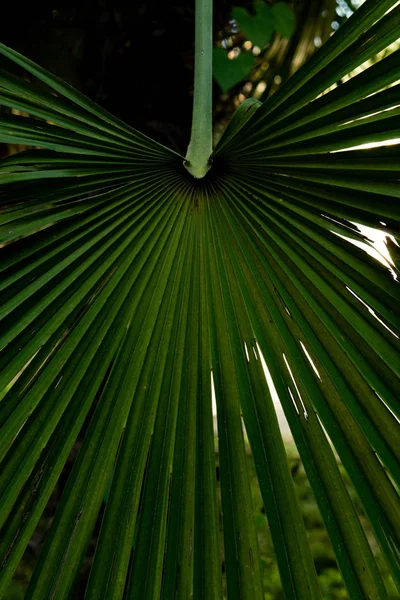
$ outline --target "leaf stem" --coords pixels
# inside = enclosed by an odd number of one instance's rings
[[[212,29],[212,19],[213,15],[212,6],[212,0],[196,0],[195,7],[196,12],[195,21],[195,57],[194,80],[194,97],[191,136],[184,165],[189,172],[196,178],[203,178],[210,167],[209,158],[212,152]]]

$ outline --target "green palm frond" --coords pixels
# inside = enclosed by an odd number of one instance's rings
[[[264,105],[251,102],[241,107],[214,151],[212,168],[203,180],[194,180],[183,167],[183,158],[116,119],[77,91],[9,48],[0,44],[0,53],[41,82],[40,86],[0,72],[0,104],[6,108],[0,119],[0,141],[32,147],[0,162],[0,441],[1,597],[6,597],[8,586],[78,438],[79,450],[25,597],[39,600],[70,598],[95,527],[101,525],[85,598],[223,598],[222,555],[225,561],[227,598],[264,599],[243,428],[250,443],[286,598],[309,600],[322,597],[274,406],[272,379],[322,514],[350,599],[388,597],[376,561],[339,469],[336,454],[349,474],[393,577],[400,590],[400,443],[400,343],[398,259],[400,146],[361,147],[400,138],[399,50],[339,86],[335,83],[400,38],[400,8],[396,0],[367,0],[334,36]],[[373,246],[357,223],[387,232],[394,263],[390,269],[369,256],[359,245]],[[220,524],[213,416],[217,418],[222,528]]]

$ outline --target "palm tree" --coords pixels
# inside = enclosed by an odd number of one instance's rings
[[[244,427],[250,443],[286,598],[312,600],[321,594],[271,395],[273,381],[327,528],[350,598],[386,598],[387,594],[373,554],[341,476],[335,452],[349,474],[395,582],[400,586],[399,421],[399,285],[396,265],[388,269],[352,242],[370,244],[356,223],[399,236],[399,146],[376,145],[399,137],[400,74],[398,50],[339,86],[335,83],[397,40],[400,33],[398,0],[367,0],[333,37],[263,106],[248,100],[237,112],[211,156],[211,1],[197,0],[195,101],[191,142],[186,160],[124,124],[63,82],[8,47],[0,46],[0,52],[40,81],[40,86],[3,72],[0,76],[0,103],[14,111],[0,120],[0,140],[34,148],[4,159],[0,167],[1,245],[0,419],[1,483],[0,597],[4,593],[81,432],[85,433],[29,586],[27,599],[74,598],[74,586],[95,526],[102,523],[85,595],[88,599],[222,598],[222,550],[228,599],[264,598],[244,441]],[[213,417],[217,413],[222,530],[220,534]],[[398,256],[397,244],[391,241],[392,257]]]

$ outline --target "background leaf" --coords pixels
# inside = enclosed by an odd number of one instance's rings
[[[249,14],[247,10],[241,7],[233,7],[232,11],[232,15],[238,25],[240,30],[246,37],[250,41],[256,46],[263,48],[270,40],[275,28],[273,13],[268,5],[264,3],[262,6],[257,7],[257,12],[254,16]]]
[[[241,52],[237,57],[232,60],[228,58],[226,50],[219,48],[213,48],[213,75],[224,93],[232,87],[247,77],[254,63],[255,59],[251,53],[245,52]]]
[[[293,11],[289,6],[289,5],[283,2],[278,2],[271,5],[271,10],[273,18],[274,29],[284,37],[289,39],[293,34],[295,30],[295,17]]]

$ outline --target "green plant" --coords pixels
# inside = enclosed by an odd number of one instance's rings
[[[49,88],[1,72],[0,103],[14,110],[0,119],[0,140],[34,148],[3,160],[0,167],[1,249],[0,419],[1,489],[0,592],[2,597],[78,438],[81,444],[31,580],[26,597],[38,599],[74,597],[74,587],[94,528],[102,523],[86,591],[87,598],[221,598],[223,554],[228,599],[264,597],[243,429],[245,424],[286,597],[308,600],[322,597],[275,412],[269,376],[273,380],[326,526],[350,598],[386,598],[385,585],[328,441],[333,443],[361,501],[394,580],[399,584],[400,516],[398,492],[399,464],[399,284],[388,269],[350,242],[368,242],[354,223],[376,228],[398,238],[399,215],[398,146],[348,149],[399,137],[399,57],[398,51],[336,88],[334,83],[400,37],[397,0],[367,0],[328,42],[262,107],[250,100],[240,107],[210,158],[205,155],[210,128],[204,113],[193,114],[204,142],[187,159],[199,179],[191,177],[180,156],[130,128],[61,81],[9,48],[0,45],[0,52]],[[212,385],[215,390],[223,538],[220,533],[213,424]],[[210,48],[205,47],[204,81],[211,83]],[[209,3],[198,0],[200,11]]]
[[[293,35],[295,28],[295,20],[293,11],[288,4],[281,2],[274,3],[271,7],[263,0],[254,0],[253,5],[255,14],[251,15],[245,8],[234,6],[232,10],[232,16],[238,28],[251,43],[261,49],[265,47],[270,41],[275,31],[284,37],[289,38]],[[230,59],[226,50],[220,47],[215,47],[213,53],[213,75],[224,93],[230,90],[233,86],[242,81],[248,76],[254,65],[255,57],[251,52],[242,52],[239,47],[234,48],[237,52],[235,57]]]

